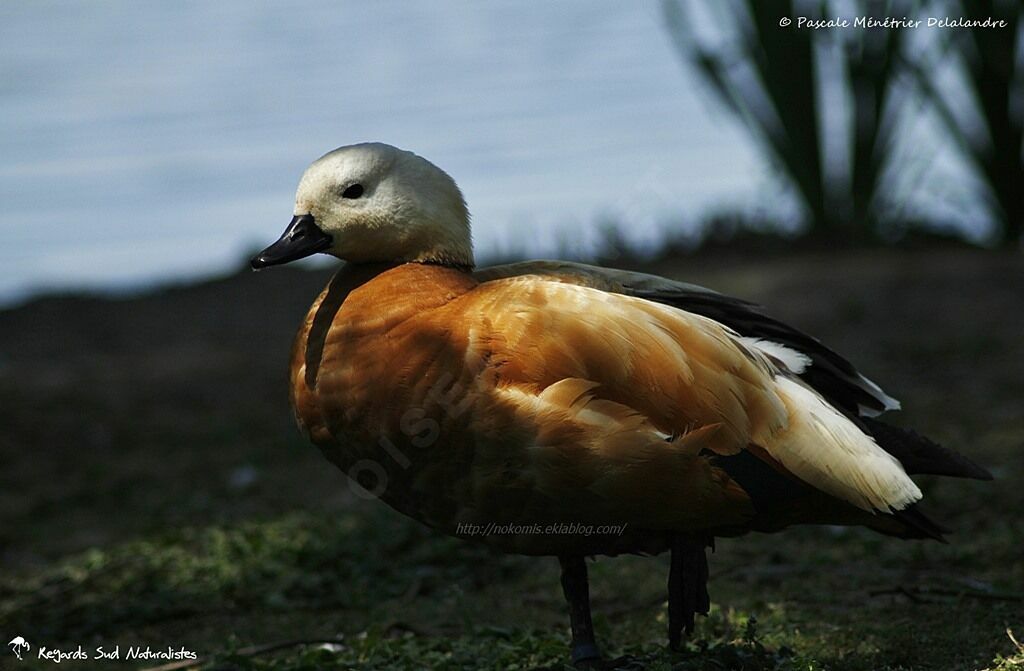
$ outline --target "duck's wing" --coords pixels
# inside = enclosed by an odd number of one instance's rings
[[[678,454],[703,452],[726,457],[749,451],[765,463],[833,497],[865,511],[891,512],[904,509],[922,496],[899,462],[849,419],[757,345],[714,320],[664,304],[531,274],[484,282],[446,308],[446,322],[464,330],[470,340],[467,349],[498,369],[494,390],[534,415],[531,421],[553,435],[566,435],[562,420],[553,418],[552,407],[572,408],[575,416],[603,425],[598,418],[607,415],[607,426],[621,426],[627,418],[635,418],[636,436],[618,432],[616,440],[595,447],[629,463],[654,434],[670,455],[674,441],[681,440]],[[657,468],[645,475],[653,481],[665,475]]]
[[[877,415],[884,411],[900,408],[899,402],[887,394],[876,384],[858,372],[849,361],[814,338],[766,314],[761,307],[753,303],[721,294],[707,288],[643,273],[604,268],[578,263],[559,261],[529,261],[480,269],[474,275],[481,281],[524,275],[533,275],[655,301],[710,318],[757,342],[752,343],[798,376],[827,399],[830,404],[852,417]]]
[[[914,474],[931,474],[987,480],[993,478],[988,471],[957,452],[943,447],[915,432],[886,424],[874,418],[883,411],[900,409],[900,403],[863,375],[845,358],[823,344],[819,340],[767,315],[759,305],[722,294],[706,288],[653,275],[570,262],[540,260],[495,266],[479,270],[475,274],[480,281],[527,275],[535,275],[553,280],[641,298],[668,305],[713,319],[752,341],[748,343],[772,358],[773,362],[794,374],[820,394],[833,407],[844,413],[902,463],[907,472]]]

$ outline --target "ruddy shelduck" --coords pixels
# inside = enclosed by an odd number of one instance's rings
[[[922,493],[909,474],[924,473],[985,479],[987,471],[920,436],[874,419],[899,405],[843,358],[818,341],[764,314],[757,306],[700,287],[638,273],[553,261],[519,263],[474,271],[469,216],[461,192],[446,173],[419,155],[374,142],[338,148],[312,163],[299,182],[292,221],[280,239],[251,260],[257,269],[324,252],[346,261],[314,303],[299,330],[290,361],[291,402],[301,431],[351,478],[357,491],[377,496],[402,513],[446,534],[471,537],[507,552],[558,556],[570,613],[573,661],[584,667],[600,659],[591,623],[585,556],[672,552],[668,585],[669,643],[674,648],[693,627],[695,613],[708,613],[706,549],[715,537],[782,529],[794,524],[862,525],[897,538],[942,538],[943,530],[916,509]]]

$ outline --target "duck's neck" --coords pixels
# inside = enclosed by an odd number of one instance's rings
[[[423,265],[447,268],[459,271],[465,273],[470,273],[474,270],[474,265],[472,261],[459,262],[459,260],[451,258],[428,256],[430,257],[419,258],[411,262]]]
[[[474,266],[474,262],[471,244],[467,241],[465,242],[455,239],[442,243],[431,245],[422,251],[406,258],[411,262],[429,265],[444,266],[466,271],[471,270]]]
[[[436,307],[467,291],[478,283],[465,268],[434,261],[425,260],[406,263],[347,264],[339,270],[329,284],[319,308],[334,314],[344,305],[344,312],[353,317],[375,315],[388,321],[401,320],[418,311]]]

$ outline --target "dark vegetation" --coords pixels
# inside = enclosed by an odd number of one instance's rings
[[[567,621],[554,560],[500,556],[474,545],[437,536],[379,504],[352,498],[345,479],[298,435],[286,404],[285,365],[292,332],[327,274],[283,268],[121,299],[68,295],[41,298],[0,315],[0,632],[46,646],[183,645],[198,652],[207,668],[309,669],[560,668],[566,657]],[[991,483],[922,478],[929,513],[955,530],[949,545],[895,541],[858,529],[800,528],[778,535],[723,540],[711,558],[713,610],[682,654],[664,650],[666,558],[603,558],[591,568],[598,635],[637,669],[1013,669],[1024,660],[1005,630],[1024,633],[1023,421],[1024,369],[1023,260],[1020,255],[964,249],[743,254],[742,247],[650,262],[644,269],[697,282],[765,303],[776,315],[824,338],[906,403],[898,418],[989,466],[998,479]],[[63,663],[60,668],[141,668],[158,663]],[[21,663],[2,649],[1,668],[55,668],[36,660]],[[621,266],[637,263],[620,252]]]
[[[994,224],[988,242],[1008,248],[1019,248],[1024,215],[1024,53],[1019,44],[1024,6],[1019,0],[937,1],[932,2],[865,0],[843,2],[787,0],[744,0],[710,3],[665,0],[664,7],[669,30],[684,60],[699,72],[716,101],[745,125],[756,144],[791,187],[806,213],[805,233],[833,241],[893,240],[913,229],[942,230],[985,216]],[[850,28],[814,30],[796,25],[799,16],[821,19],[862,16],[908,18],[946,17],[983,20],[989,17],[1007,22],[1006,28]],[[967,187],[937,167],[949,163],[946,153],[963,161],[976,184]],[[980,211],[961,207],[967,201],[981,203]],[[792,18],[793,24],[780,27],[780,18]]]

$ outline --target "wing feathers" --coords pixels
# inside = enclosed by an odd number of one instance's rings
[[[531,261],[482,269],[475,274],[482,281],[533,274],[559,282],[572,283],[661,303],[710,318],[734,330],[742,336],[767,343],[760,349],[779,348],[796,353],[797,357],[785,356],[780,359],[791,371],[799,375],[836,407],[852,416],[860,415],[874,416],[888,410],[900,409],[899,402],[887,394],[876,384],[859,373],[850,362],[814,338],[765,314],[758,305],[699,286],[652,275],[560,261]]]
[[[679,446],[696,444],[722,455],[734,454],[752,444],[759,445],[789,471],[812,486],[865,510],[899,511],[922,496],[898,462],[817,393],[782,374],[800,366],[800,354],[765,341],[744,339],[712,320],[660,304],[534,277],[522,277],[485,283],[478,291],[492,293],[493,305],[499,305],[514,321],[543,323],[543,328],[509,327],[521,337],[514,343],[516,355],[503,358],[533,361],[519,371],[536,371],[520,382],[547,385],[537,400],[575,411],[578,421],[598,416],[625,426],[633,419],[632,429],[648,425],[664,434],[681,435],[716,424],[716,429],[683,442]],[[620,446],[643,454],[641,447],[628,448],[628,441]]]
[[[655,530],[688,529],[741,524],[754,515],[747,494],[724,473],[699,455],[719,427],[715,425],[704,426],[670,440],[634,408],[592,395],[601,388],[593,380],[569,379],[554,384],[539,392],[527,386],[506,386],[499,393],[515,410],[522,422],[537,429],[528,443],[529,460],[523,469],[542,495],[560,502],[560,507],[583,519],[596,514]]]
[[[806,482],[836,497],[847,501],[862,509],[889,512],[903,509],[921,498],[921,492],[896,459],[878,446],[872,438],[862,432],[847,418],[830,406],[813,391],[790,379],[779,377],[776,384],[790,411],[791,425],[771,443],[762,446],[787,469]]]
[[[946,448],[911,430],[889,425],[875,419],[862,419],[863,422],[878,443],[888,452],[896,457],[910,474],[930,474],[984,480],[991,480],[993,476],[984,468],[976,464],[966,457],[953,450]]]

